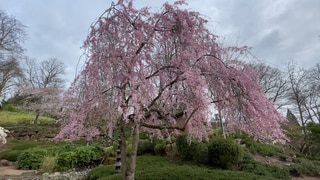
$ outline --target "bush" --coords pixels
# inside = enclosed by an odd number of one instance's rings
[[[95,161],[101,160],[104,153],[103,149],[102,148],[101,150],[99,146],[80,146],[75,149],[76,159],[77,157],[77,167],[85,167],[94,164]]]
[[[51,156],[47,156],[45,157],[44,157],[41,165],[41,169],[46,172],[52,173],[56,167],[56,158]]]
[[[137,153],[137,155],[148,154],[153,154],[154,152],[154,148],[155,144],[150,141],[152,140],[148,139],[145,139],[147,140],[139,140],[138,148]]]
[[[59,154],[56,159],[57,169],[61,171],[69,170],[70,169],[75,168],[78,162],[77,159],[76,153],[71,151],[67,151],[69,152],[64,152]]]
[[[202,164],[207,164],[208,162],[208,148],[207,144],[200,142],[196,142],[198,143],[193,142],[192,145],[192,149],[194,149],[192,156],[192,159],[196,162]]]
[[[217,138],[219,139],[215,139],[211,142],[210,143],[208,147],[208,160],[209,164],[218,167],[225,169],[234,169],[243,159],[243,155],[244,153],[242,147],[233,141],[233,140],[229,139]]]
[[[59,144],[53,147],[48,148],[48,154],[52,156],[57,156],[62,153],[65,152],[71,151],[75,149],[76,148],[75,145],[71,144]]]
[[[188,139],[187,135],[183,134],[185,135],[181,135],[177,137],[176,141],[176,145],[181,158],[185,160],[192,160],[192,153],[193,155],[192,151],[193,151],[191,147],[191,143],[188,143]]]
[[[164,142],[159,142],[161,143],[157,143],[154,147],[154,153],[157,155],[165,155],[166,154],[165,150],[166,146],[166,143]]]
[[[191,160],[195,162],[203,164],[207,164],[208,160],[208,147],[206,143],[200,142],[196,139],[195,139],[190,143],[189,144],[187,135],[179,135],[176,141],[177,147],[177,148],[181,158],[185,160]]]
[[[47,154],[47,150],[39,148],[33,148],[22,152],[18,157],[18,168],[21,169],[30,169],[34,170],[39,169],[42,163],[44,158]]]
[[[11,150],[9,151],[4,152],[6,153],[1,153],[0,159],[5,159],[13,162],[17,161],[18,157],[22,152],[21,150]]]
[[[71,151],[64,152],[57,155],[57,159],[56,160],[58,169],[61,170],[66,170],[74,168],[85,167],[95,164],[95,162],[101,160],[104,154],[104,149],[100,146],[94,145],[92,146],[80,146],[76,147]]]
[[[16,110],[16,108],[14,104],[10,103],[4,103],[2,108],[4,109],[2,110],[13,112],[17,111]]]
[[[108,146],[110,147],[106,147],[105,150],[105,155],[108,157],[115,157],[116,155],[116,149],[115,151],[114,146]]]

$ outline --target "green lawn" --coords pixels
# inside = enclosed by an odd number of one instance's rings
[[[200,180],[225,179],[250,180],[257,179],[262,180],[275,179],[270,177],[261,176],[246,172],[216,169],[209,167],[205,166],[201,166],[189,163],[183,162],[176,162],[164,157],[148,155],[138,156],[137,162],[136,179],[139,180],[170,180],[174,179],[179,180]],[[116,180],[121,179],[121,175],[114,175],[114,166],[100,166],[100,167],[93,169],[90,173],[89,179],[91,180],[95,179],[104,180]]]
[[[35,114],[28,113],[24,112],[18,112],[4,111],[0,111],[0,126],[3,125],[9,126],[10,125],[15,125],[23,123],[29,123],[35,119]],[[54,119],[49,117],[40,116],[39,118],[39,122],[47,124],[48,123],[53,123],[54,121]]]

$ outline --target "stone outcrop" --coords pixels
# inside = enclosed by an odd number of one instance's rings
[[[59,132],[60,128],[58,125],[52,124],[50,125],[26,125],[10,126],[4,127],[10,131],[10,133],[8,133],[8,135],[7,139],[29,140],[48,140],[53,138]]]

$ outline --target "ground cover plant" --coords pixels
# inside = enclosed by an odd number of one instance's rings
[[[137,164],[136,179],[139,180],[156,179],[160,180],[183,179],[189,179],[191,178],[196,180],[198,179],[207,180],[214,179],[237,179],[241,180],[254,179],[263,179],[261,180],[275,179],[271,176],[262,176],[247,172],[235,171],[216,169],[206,166],[201,166],[186,162],[176,162],[171,160],[166,157],[149,155],[144,155],[142,156],[138,156],[137,160]],[[101,166],[94,169],[89,173],[88,178],[90,180],[96,179],[101,180],[108,180],[113,179],[117,180],[122,178],[120,174],[116,175],[114,173],[114,166],[108,166]]]

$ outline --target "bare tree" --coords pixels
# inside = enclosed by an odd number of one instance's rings
[[[24,67],[24,85],[28,87],[37,88],[62,88],[64,85],[65,80],[61,77],[65,74],[65,67],[66,67],[64,63],[54,58],[50,58],[39,63],[37,63],[35,59],[25,58]]]
[[[284,106],[288,105],[287,96],[288,91],[290,87],[287,79],[283,72],[278,69],[279,68],[272,67],[262,63],[255,63],[249,65],[254,68],[257,71],[259,79],[259,83],[262,87],[262,91],[266,94],[268,98],[276,104],[278,110]]]
[[[306,69],[300,68],[299,69],[291,62],[288,66],[287,71],[288,69],[288,75],[290,86],[289,100],[291,101],[296,113],[297,113],[299,122],[303,128],[304,135],[305,133],[306,135],[306,125],[308,120],[308,116],[306,116],[306,106],[308,95],[309,95],[308,90],[309,83],[308,80],[308,72]]]
[[[20,55],[22,54],[24,50],[21,44],[25,41],[26,37],[25,26],[13,17],[8,16],[6,13],[0,10],[0,57],[2,60],[5,56],[10,55]]]
[[[5,95],[6,91],[10,89],[15,83],[16,78],[21,76],[21,71],[19,66],[18,59],[24,52],[22,45],[26,38],[25,26],[23,25],[17,20],[13,17],[8,16],[7,14],[0,10],[0,97]]]
[[[314,122],[320,123],[320,64],[317,64],[315,67],[311,68],[309,74],[310,86],[308,93],[309,91],[309,96],[308,107],[310,119]]]
[[[16,58],[12,57],[11,57],[8,59],[0,61],[0,97],[6,96],[5,95],[7,91],[15,85],[16,85],[16,78],[24,76],[19,66],[19,64]]]

